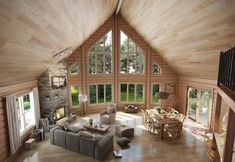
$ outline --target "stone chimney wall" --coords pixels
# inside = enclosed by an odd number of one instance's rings
[[[55,109],[56,110],[60,108],[63,107],[65,108],[65,112],[67,115],[68,103],[68,90],[66,86],[58,88],[54,88],[52,85],[52,77],[56,77],[57,76],[66,78],[67,74],[66,60],[64,60],[55,65],[50,66],[48,70],[41,75],[38,79],[38,83],[39,95],[41,110],[41,116],[44,118],[48,118],[52,123],[53,121]]]

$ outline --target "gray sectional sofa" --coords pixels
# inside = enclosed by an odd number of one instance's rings
[[[89,137],[83,136],[79,133],[75,133],[63,130],[61,130],[58,126],[56,127],[51,129],[50,132],[50,143],[56,145],[63,147],[82,154],[93,157],[96,159],[101,161],[105,159],[109,153],[113,150],[113,135],[111,134],[107,134],[103,136],[99,135],[93,135],[93,137]]]

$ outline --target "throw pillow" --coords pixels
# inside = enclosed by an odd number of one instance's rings
[[[81,131],[85,131],[85,129],[81,127],[74,126],[70,126],[70,131],[74,133],[77,133]]]
[[[62,130],[64,130],[64,125],[60,123],[61,124],[57,124],[58,127]]]
[[[121,138],[117,140],[117,144],[121,146],[121,147],[125,147],[128,146],[129,142],[130,144],[130,140],[128,138],[124,137]]]
[[[107,113],[110,114],[114,113],[114,108],[109,106],[108,105]]]
[[[64,122],[63,124],[64,128],[65,131],[69,131],[70,129],[70,124],[69,126],[68,122]]]
[[[90,133],[85,131],[81,131],[78,133],[81,137],[82,136],[89,138],[93,138],[93,135]]]

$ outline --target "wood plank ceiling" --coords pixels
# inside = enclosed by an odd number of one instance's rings
[[[122,5],[121,11],[120,12],[122,16],[131,26],[137,30],[152,47],[156,49],[161,56],[171,65],[180,76],[186,76],[198,78],[204,78],[213,80],[217,79],[219,54],[222,51],[227,50],[235,45],[235,0],[189,0],[185,1],[181,0],[149,0],[145,1],[135,0],[125,0]]]
[[[79,46],[107,20],[115,11],[118,1],[102,0],[42,0],[0,0],[0,87],[6,85],[37,79],[38,76],[48,68],[52,59],[53,55],[68,47],[75,49]]]
[[[114,13],[117,6],[118,0],[43,0],[0,0],[0,87],[2,86],[35,79],[50,66],[53,55],[68,47],[75,49],[79,46]],[[125,20],[141,34],[144,38],[175,70],[181,76],[187,76],[199,78],[216,79],[217,77],[218,60],[219,52],[226,50],[235,45],[235,1],[231,0],[190,0],[186,1],[178,0],[147,0],[143,1],[137,0],[124,0],[121,9],[120,13]]]

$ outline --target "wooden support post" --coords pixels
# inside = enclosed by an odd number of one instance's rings
[[[114,98],[114,104],[115,102],[118,106],[118,87],[119,87],[118,83],[119,65],[118,51],[119,49],[118,50],[119,45],[118,44],[119,40],[118,23],[118,17],[116,16],[114,16],[114,31],[113,38],[114,36],[113,40],[114,44],[113,42],[114,50],[113,54],[114,52],[114,56],[113,60],[114,59],[113,63],[114,69],[113,68],[114,76],[114,94],[113,92]]]
[[[231,110],[233,109],[229,108],[228,122],[227,126],[225,143],[223,157],[223,162],[232,162],[233,155],[233,151],[235,135],[235,124],[234,126],[235,120],[235,113]]]
[[[215,119],[214,124],[214,131],[217,132],[219,131],[219,127],[220,117],[221,103],[222,98],[221,97],[219,93],[217,93],[216,100],[215,110],[214,117],[214,121]]]
[[[82,64],[81,68],[82,76],[81,74],[82,78],[82,94],[86,94],[89,95],[87,94],[86,81],[86,65],[85,61],[86,59],[86,55],[85,50],[83,44],[81,47],[81,54]],[[82,114],[80,115],[86,115],[87,106],[87,102],[83,103],[82,104],[82,108],[80,113]]]

